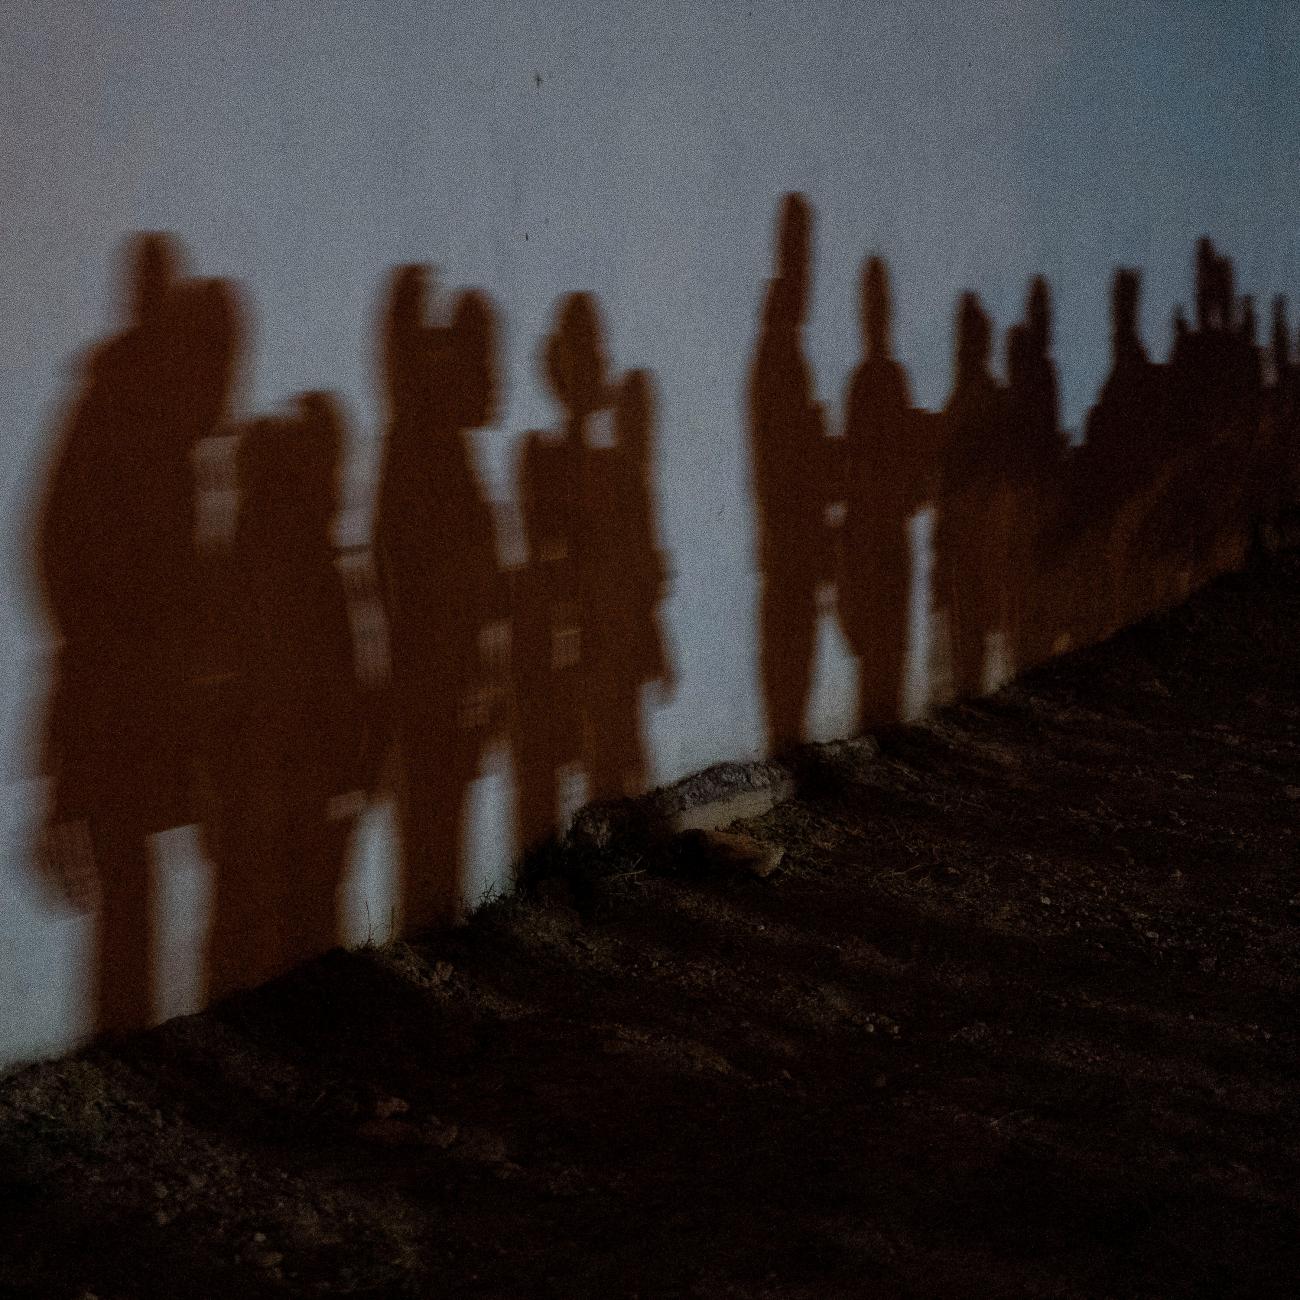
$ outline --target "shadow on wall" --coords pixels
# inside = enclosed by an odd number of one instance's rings
[[[340,895],[358,817],[367,804],[392,798],[397,808],[400,909],[407,930],[455,919],[462,904],[468,795],[490,743],[507,738],[515,761],[520,854],[557,832],[562,774],[580,767],[592,798],[642,793],[649,779],[641,713],[643,684],[674,685],[658,612],[668,582],[649,491],[655,412],[653,381],[645,370],[610,379],[596,300],[576,294],[560,303],[543,364],[561,416],[557,432],[528,434],[520,464],[528,559],[513,572],[500,566],[491,508],[475,472],[468,435],[495,420],[499,367],[495,308],[478,290],[437,303],[421,266],[396,271],[383,309],[380,354],[389,412],[370,552],[340,554],[332,540],[347,433],[339,403],[327,393],[303,394],[277,415],[228,424],[244,323],[233,285],[187,278],[171,238],[144,234],[127,250],[128,325],[92,352],[81,376],[35,523],[35,564],[59,650],[42,729],[41,766],[50,793],[34,856],[47,882],[76,907],[96,910],[92,1020],[97,1031],[131,1030],[155,1021],[152,836],[173,827],[196,824],[213,879],[204,975],[207,1001],[259,982],[341,941]],[[203,503],[224,494],[238,501],[231,521],[205,535]]]
[[[1283,301],[1276,300],[1267,386],[1251,301],[1234,295],[1231,264],[1205,239],[1196,253],[1197,328],[1191,331],[1179,315],[1169,363],[1152,364],[1137,333],[1140,278],[1134,269],[1117,271],[1112,294],[1112,363],[1080,448],[1070,448],[1061,430],[1049,287],[1041,276],[1030,281],[1024,315],[1007,333],[1005,383],[992,373],[994,327],[975,294],[962,294],[957,305],[954,385],[942,413],[914,409],[906,369],[893,357],[889,274],[883,259],[872,255],[862,269],[861,308],[864,354],[849,383],[841,437],[829,431],[802,340],[812,277],[813,209],[805,195],[788,194],[777,211],[775,270],[764,297],[748,385],[751,462],[758,528],[760,677],[771,753],[804,741],[820,593],[832,586],[839,623],[858,664],[860,726],[864,729],[899,719],[908,636],[908,594],[917,560],[909,548],[909,521],[927,506],[937,516],[929,624],[930,684],[946,652],[954,696],[971,697],[1063,649],[1104,637],[1242,562],[1252,542],[1264,542],[1284,509],[1300,500],[1297,378]]]
[[[97,910],[93,1023],[106,1031],[154,1021],[151,836],[195,824],[214,879],[205,967],[208,1000],[262,980],[340,941],[340,897],[358,818],[369,803],[395,803],[399,907],[406,930],[455,919],[463,903],[469,797],[489,749],[503,743],[513,757],[517,857],[541,846],[561,827],[565,782],[579,772],[591,801],[640,794],[651,781],[642,710],[648,687],[671,693],[675,674],[659,611],[670,580],[652,501],[656,389],[646,370],[612,374],[597,300],[575,293],[559,302],[539,360],[557,411],[556,428],[523,435],[517,473],[527,555],[506,570],[468,439],[496,419],[501,367],[497,310],[482,291],[437,294],[424,267],[399,267],[387,288],[378,334],[387,431],[370,550],[339,554],[332,539],[347,432],[340,405],[327,393],[302,394],[278,415],[228,423],[246,315],[231,283],[189,277],[173,240],[142,234],[127,249],[128,324],[89,354],[57,448],[35,527],[35,564],[58,647],[40,754],[50,794],[34,860],[73,905]],[[1234,295],[1231,265],[1204,239],[1196,255],[1196,329],[1178,317],[1169,362],[1151,363],[1137,332],[1139,275],[1120,269],[1113,282],[1113,363],[1078,450],[1061,436],[1048,284],[1031,281],[1023,319],[1007,332],[1005,383],[993,374],[994,326],[973,293],[957,303],[954,387],[942,413],[918,410],[892,343],[892,298],[886,262],[870,256],[860,278],[863,355],[848,384],[842,432],[830,432],[803,344],[813,265],[813,207],[803,195],[787,195],[778,212],[775,267],[764,298],[747,393],[758,536],[760,684],[773,753],[804,739],[819,602],[828,591],[858,666],[861,728],[891,723],[900,715],[918,511],[937,518],[931,591],[958,695],[977,695],[1001,675],[1110,632],[1237,563],[1297,498],[1298,384],[1283,302],[1275,303],[1267,384],[1251,304]],[[204,531],[215,497],[238,501],[229,521]]]
[[[49,616],[60,641],[44,726],[42,768],[50,780],[48,819],[38,857],[78,904],[98,895],[95,1023],[114,1030],[139,1024],[151,1014],[154,942],[148,839],[157,831],[199,820],[193,781],[203,614],[191,461],[200,442],[212,435],[223,422],[236,369],[241,325],[236,293],[229,283],[187,278],[178,248],[164,235],[136,239],[128,252],[129,316],[127,327],[91,352],[59,446],[36,526],[36,565]]]

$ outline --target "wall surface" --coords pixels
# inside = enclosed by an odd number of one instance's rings
[[[495,506],[502,565],[519,563],[518,467],[523,433],[558,421],[537,361],[560,296],[580,289],[596,296],[614,372],[645,368],[658,395],[651,497],[673,581],[660,613],[676,685],[668,699],[646,693],[647,780],[663,784],[719,760],[755,758],[765,747],[757,660],[755,538],[745,400],[782,193],[805,191],[816,209],[807,354],[834,433],[858,353],[858,267],[872,250],[890,261],[897,347],[921,405],[941,407],[949,389],[956,294],[977,290],[1000,332],[1019,316],[1031,274],[1050,279],[1065,421],[1078,431],[1108,367],[1108,278],[1117,264],[1144,268],[1143,328],[1154,359],[1165,356],[1172,305],[1190,302],[1192,244],[1206,231],[1235,259],[1238,288],[1260,296],[1300,287],[1300,11],[1291,3],[1094,4],[985,0],[951,6],[893,0],[514,4],[348,3],[0,3],[0,756],[0,1064],[69,1048],[89,1030],[93,915],[62,904],[36,871],[32,846],[47,798],[34,755],[52,643],[32,560],[33,515],[86,348],[120,327],[122,241],[135,230],[175,231],[196,273],[237,281],[252,325],[234,403],[240,416],[272,409],[305,389],[338,392],[351,430],[342,541],[365,539],[384,424],[376,363],[381,302],[394,265],[432,262],[440,285],[484,289],[500,318],[501,396],[493,425],[473,434],[476,467]],[[156,837],[159,1015],[197,1007],[211,878],[193,826]],[[512,759],[496,745],[473,786],[464,884],[471,900],[505,881],[515,854]],[[386,935],[395,909],[392,810],[380,803],[362,816],[343,893],[350,938]],[[821,617],[807,737],[830,738],[854,728],[854,667],[834,619]],[[913,583],[909,708],[926,701],[926,591]],[[913,521],[914,575],[923,574],[933,517]]]

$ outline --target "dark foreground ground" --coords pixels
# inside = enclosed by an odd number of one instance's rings
[[[570,863],[575,881],[490,907],[469,929],[425,943],[330,956],[269,988],[131,1040],[0,1081],[0,1295],[25,1297],[352,1296],[1294,1296],[1300,1293],[1300,1139],[1296,999],[1300,904],[1300,560],[1293,555],[1217,585],[1177,612],[1035,674],[995,698],[883,738],[881,750],[833,748],[816,757],[806,793],[748,828],[787,849],[783,868],[765,880],[690,869],[652,852]]]

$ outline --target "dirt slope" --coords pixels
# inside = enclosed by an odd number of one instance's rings
[[[196,1017],[0,1081],[0,1295],[17,1297],[352,1296],[1294,1296],[1300,1274],[1300,1136],[1296,1001],[1300,922],[1300,560],[1293,555],[1217,585],[1184,608],[928,725],[809,755],[803,794],[746,829],[786,848],[782,869],[762,880],[653,852],[574,860],[534,898],[495,904],[465,930],[419,943],[327,957],[275,985]]]

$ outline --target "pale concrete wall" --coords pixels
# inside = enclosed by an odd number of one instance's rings
[[[941,404],[948,381],[953,301],[960,288],[978,289],[1001,328],[1018,315],[1027,276],[1042,270],[1056,289],[1057,345],[1068,420],[1076,428],[1105,368],[1107,274],[1116,262],[1144,266],[1147,339],[1161,356],[1170,304],[1187,297],[1192,239],[1209,230],[1236,259],[1242,289],[1263,293],[1300,284],[1300,98],[1295,95],[1300,15],[1291,3],[1105,5],[1008,0],[963,3],[797,0],[435,4],[417,1],[206,4],[6,2],[0,7],[0,540],[0,747],[5,766],[0,835],[0,1063],[69,1047],[84,1027],[88,920],[57,908],[34,883],[27,843],[43,794],[30,772],[29,729],[42,688],[46,635],[30,573],[29,514],[79,350],[114,327],[113,271],[121,238],[139,228],[177,231],[200,273],[238,279],[253,309],[254,331],[240,409],[261,410],[304,388],[333,387],[344,395],[355,430],[349,529],[361,533],[380,417],[372,366],[377,295],[392,264],[431,260],[447,285],[482,285],[502,307],[507,390],[498,426],[477,439],[482,471],[508,513],[518,433],[553,421],[534,358],[558,294],[585,288],[601,300],[615,366],[651,369],[660,395],[656,504],[677,580],[664,611],[681,682],[675,698],[650,714],[655,778],[665,782],[720,759],[755,757],[761,744],[753,630],[756,600],[742,394],[782,191],[804,189],[817,205],[815,292],[808,347],[833,422],[857,351],[857,265],[871,248],[890,258],[898,307],[898,348],[924,404]],[[162,845],[168,1010],[194,1007],[207,878],[190,832],[172,832]],[[350,893],[354,937],[384,934],[393,891],[384,812],[368,824]],[[472,888],[500,882],[511,854],[504,759],[479,783]],[[852,720],[851,665],[825,619],[810,735],[841,735]]]

